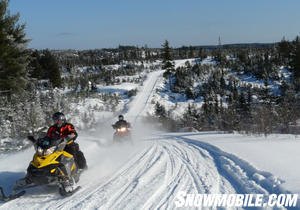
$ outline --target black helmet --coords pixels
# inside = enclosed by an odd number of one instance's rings
[[[60,127],[62,124],[63,123],[67,122],[66,121],[65,115],[64,114],[60,112],[57,112],[53,114],[52,118],[55,123],[56,124]],[[57,123],[58,119],[60,121],[62,121],[62,123]]]
[[[123,120],[124,118],[124,116],[123,115],[119,115],[118,118],[119,120]]]

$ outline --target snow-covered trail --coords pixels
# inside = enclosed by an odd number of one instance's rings
[[[90,195],[86,196],[75,205],[80,208],[97,209],[155,209],[159,208],[164,209],[169,208],[173,209],[175,206],[174,200],[177,192],[181,190],[192,192],[212,193],[216,192],[221,193],[235,192],[228,181],[218,173],[218,169],[213,164],[214,160],[206,151],[199,148],[192,147],[187,144],[162,140],[154,140],[151,145],[138,154],[125,165],[109,180],[99,187],[99,190]]]
[[[124,161],[123,165],[108,176],[100,177],[95,176],[99,170],[99,166],[92,164],[91,169],[84,174],[80,183],[84,187],[73,196],[62,199],[57,193],[57,189],[48,187],[42,187],[35,189],[28,190],[27,194],[17,200],[3,204],[0,209],[175,209],[175,204],[176,196],[179,191],[184,191],[188,193],[222,194],[227,193],[258,193],[267,194],[280,192],[279,183],[270,173],[258,171],[248,163],[233,155],[228,154],[209,144],[190,139],[188,135],[169,135],[163,134],[146,139],[143,145],[137,144],[135,149],[125,145],[121,148],[126,150],[131,149],[133,154]],[[113,153],[120,152],[119,148],[111,148],[109,153]]]
[[[257,170],[247,162],[234,155],[227,153],[212,145],[192,139],[199,133],[173,134],[160,133],[156,131],[147,136],[141,135],[134,145],[120,145],[104,148],[94,139],[88,136],[81,136],[79,143],[85,154],[90,168],[83,174],[79,183],[82,187],[77,193],[69,197],[63,198],[57,193],[57,188],[51,187],[41,187],[29,189],[23,197],[6,203],[0,203],[0,209],[175,209],[176,194],[180,191],[184,191],[188,193],[222,194],[227,193],[258,193],[267,194],[284,192],[279,186],[281,182],[269,173]],[[0,156],[0,185],[4,186],[5,191],[9,193],[15,180],[24,176],[27,166],[33,154],[33,148],[22,152],[8,155]],[[137,124],[139,118],[146,110],[150,102],[149,100],[154,93],[156,82],[161,76],[161,70],[150,74],[137,96],[129,105],[125,116]]]
[[[139,93],[133,100],[130,104],[126,113],[124,114],[126,119],[127,119],[134,124],[138,119],[141,115],[142,116],[147,109],[148,104],[149,106],[150,101],[149,101],[151,97],[154,93],[157,81],[162,76],[163,72],[162,70],[158,70],[160,71],[155,71],[149,74],[148,73],[148,77],[144,83],[144,85],[140,88]]]

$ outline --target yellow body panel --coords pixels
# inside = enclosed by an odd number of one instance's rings
[[[58,164],[59,162],[55,160],[62,154],[64,156],[71,158],[74,156],[64,151],[60,151],[60,152],[57,151],[49,155],[41,156],[36,153],[33,158],[32,165],[37,168],[41,168],[52,164]],[[74,164],[73,163],[72,169],[73,171],[73,167],[76,165]]]

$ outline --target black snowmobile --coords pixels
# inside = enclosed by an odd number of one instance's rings
[[[116,130],[113,136],[113,142],[121,142],[128,141],[132,142],[131,134],[130,129],[128,126],[122,125],[120,126],[114,125],[111,126]]]
[[[11,195],[7,196],[4,193],[2,187],[0,187],[0,201],[8,201],[19,197],[25,194],[25,189],[37,186],[46,185],[54,185],[58,186],[59,192],[62,196],[67,196],[71,195],[75,192],[81,188],[75,184],[79,181],[81,170],[79,170],[72,154],[64,151],[67,141],[63,139],[54,140],[49,137],[40,138],[36,140],[32,137],[28,138],[34,143],[36,152],[35,153],[33,159],[30,163],[27,169],[27,173],[25,177],[17,181],[14,187]]]

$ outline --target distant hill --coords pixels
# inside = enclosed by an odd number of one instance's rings
[[[226,44],[222,45],[221,44],[221,48],[225,49],[236,48],[271,48],[277,45],[279,43],[238,43],[234,44]],[[220,46],[218,45],[202,45],[198,46],[191,46],[196,49],[200,49],[200,48],[209,50],[219,48]]]

